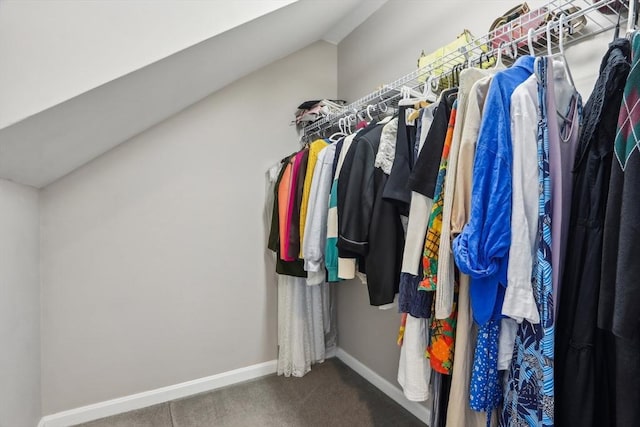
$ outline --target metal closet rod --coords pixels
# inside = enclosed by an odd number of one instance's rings
[[[460,52],[456,51],[445,55],[426,65],[389,83],[344,107],[339,111],[308,125],[304,129],[303,135],[308,136],[319,133],[334,126],[339,119],[365,110],[368,105],[381,104],[388,105],[400,97],[399,90],[403,85],[416,89],[425,83],[419,77],[432,74],[437,78],[443,78],[453,74],[460,65]],[[564,46],[575,44],[579,41],[596,35],[614,28],[618,25],[618,15],[611,15],[599,14],[598,19],[588,20],[586,25],[574,34],[570,24],[604,7],[611,7],[617,0],[601,0],[590,3],[582,2],[575,0],[551,0],[537,10],[546,14],[565,15],[564,21],[569,27],[569,34],[565,34]],[[481,64],[484,58],[496,57],[500,49],[516,47],[523,42],[527,42],[529,35],[525,33],[517,38],[509,39],[508,45],[495,48],[490,48],[493,38],[498,34],[513,34],[513,30],[537,19],[538,15],[535,10],[527,14],[532,19],[525,21],[521,17],[507,23],[480,37],[476,37],[460,49],[466,53],[467,59],[463,66],[470,64]],[[533,30],[532,37],[535,40],[543,36],[546,43],[546,23]],[[628,16],[633,16],[635,12],[635,0],[629,0],[628,4],[623,6],[629,10]],[[536,40],[533,47],[538,52],[548,48],[546,44]],[[633,19],[628,19],[627,33],[632,32],[634,25]],[[551,29],[559,29],[559,19],[554,19],[551,24]],[[578,4],[582,5],[579,9],[567,14],[566,10]],[[552,48],[557,47],[558,42],[552,38]],[[436,69],[443,69],[447,71],[434,75]],[[585,31],[591,23],[590,31]],[[624,18],[619,21],[624,23]]]

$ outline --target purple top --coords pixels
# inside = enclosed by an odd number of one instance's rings
[[[561,94],[565,99],[569,97],[568,107],[562,106],[563,111],[557,113],[556,94],[556,82],[560,90],[567,87],[566,72],[563,65],[557,61],[548,61],[548,76],[546,96],[548,114],[555,116],[548,118],[549,138],[549,161],[552,192],[551,204],[552,210],[552,275],[554,308],[555,314],[557,312],[566,248],[572,193],[572,173],[578,141],[581,116],[581,97],[572,87],[571,93]]]

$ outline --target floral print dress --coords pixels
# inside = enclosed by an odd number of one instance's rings
[[[435,189],[435,197],[429,220],[428,228],[423,256],[423,278],[418,287],[418,292],[433,292],[437,290],[437,283],[438,257],[444,199],[444,188],[450,150],[456,118],[457,102],[455,100],[450,116]],[[432,369],[443,374],[451,374],[453,365],[454,345],[457,314],[457,282],[454,291],[454,301],[452,311],[449,317],[445,319],[435,319],[435,310],[432,306],[430,328],[430,339],[425,354],[430,360]]]

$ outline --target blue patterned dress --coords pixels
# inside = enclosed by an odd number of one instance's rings
[[[534,268],[534,294],[540,315],[540,324],[532,324],[525,320],[519,325],[514,348],[514,355],[505,388],[504,404],[501,419],[501,425],[510,427],[531,426],[553,426],[554,396],[553,364],[554,354],[554,322],[551,250],[551,187],[549,161],[548,115],[546,109],[546,88],[548,76],[547,58],[537,58],[536,65],[538,80],[539,118],[538,127],[539,212],[538,231],[538,245],[536,261]],[[552,114],[551,119],[556,119]]]

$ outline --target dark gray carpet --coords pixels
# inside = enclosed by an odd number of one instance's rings
[[[271,376],[171,402],[83,424],[82,427],[198,427],[219,426],[223,427],[248,426],[274,427],[287,426],[321,427],[330,426],[384,426],[425,427],[419,420],[337,359],[332,359],[313,367],[311,372],[301,378],[288,378]]]

